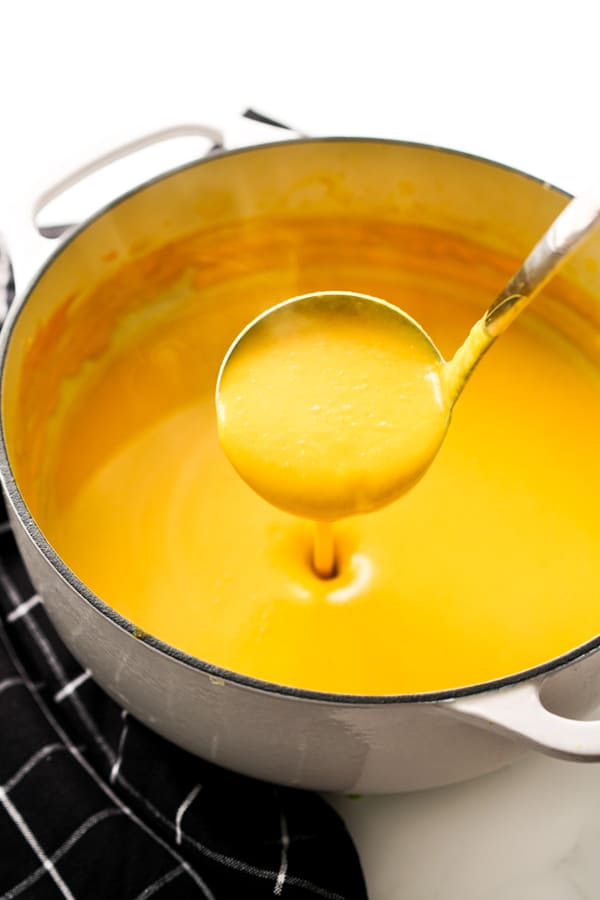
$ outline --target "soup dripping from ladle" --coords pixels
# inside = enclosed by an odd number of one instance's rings
[[[582,194],[564,208],[450,360],[446,361],[424,329],[401,309],[375,297],[349,292],[311,293],[285,301],[262,313],[239,334],[224,357],[217,381],[216,396],[219,437],[228,458],[242,478],[265,499],[285,511],[314,521],[313,569],[324,579],[337,573],[332,522],[345,517],[375,511],[406,493],[426,472],[440,448],[448,428],[454,406],[479,360],[600,221],[600,197]]]

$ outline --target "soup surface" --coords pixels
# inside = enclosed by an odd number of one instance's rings
[[[63,315],[60,327],[80,365],[65,367],[60,378],[24,376],[24,398],[37,422],[48,409],[43,461],[15,445],[13,464],[26,500],[45,534],[69,566],[100,597],[143,630],[213,664],[277,683],[330,692],[385,694],[439,690],[486,681],[539,664],[596,636],[600,621],[600,481],[597,472],[600,443],[600,379],[592,361],[531,311],[515,324],[483,360],[456,408],[447,438],[428,473],[403,499],[375,513],[346,519],[337,526],[338,575],[326,581],[311,569],[311,523],[276,509],[252,491],[232,468],[218,442],[214,397],[216,374],[227,347],[245,323],[275,302],[313,290],[356,290],[394,301],[422,323],[446,357],[451,357],[515,263],[441,233],[367,224],[341,235],[336,223],[314,223],[303,253],[295,233],[258,226],[227,235],[198,238],[125,268],[97,292]],[[58,326],[56,318],[33,345],[26,366],[35,374],[38,353],[45,353]],[[118,292],[122,312],[102,301]],[[99,342],[109,308],[112,329]],[[533,303],[536,309],[547,303],[547,292]]]

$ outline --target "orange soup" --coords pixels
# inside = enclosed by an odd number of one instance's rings
[[[421,322],[446,357],[451,357],[515,263],[441,232],[381,226],[376,260],[362,242],[338,223],[310,224],[311,246],[292,273],[279,230],[262,226],[203,238],[202,255],[193,239],[130,264],[90,296],[69,303],[32,344],[21,394],[32,421],[46,421],[43,456],[24,428],[12,465],[33,515],[62,558],[93,591],[142,630],[208,662],[268,681],[322,691],[367,694],[423,692],[479,683],[537,665],[592,638],[600,629],[600,482],[597,471],[600,442],[600,379],[594,361],[535,312],[558,307],[559,285],[541,295],[482,361],[456,408],[447,438],[429,471],[403,498],[377,512],[344,519],[336,528],[338,572],[331,580],[317,577],[311,566],[311,523],[277,509],[252,491],[232,468],[219,443],[214,400],[216,376],[225,351],[240,329],[261,311],[287,297],[315,290],[356,290],[395,302]],[[56,375],[38,375],[38,359],[49,346],[57,347]],[[380,248],[406,247],[406,259]],[[258,270],[244,262],[260,259]]]

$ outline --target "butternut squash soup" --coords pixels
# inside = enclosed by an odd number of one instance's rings
[[[415,321],[402,316],[394,306],[364,295],[330,294],[307,295],[281,304],[251,324],[230,349],[221,369],[216,392],[220,442],[237,471],[261,496],[287,512],[325,522],[377,510],[401,496],[416,483],[434,459],[445,433],[450,410],[442,386],[443,362]]]
[[[556,280],[484,358],[454,411],[452,425],[435,461],[418,484],[396,502],[374,513],[346,518],[336,526],[337,572],[331,579],[319,578],[311,566],[312,523],[276,508],[250,489],[230,464],[219,443],[214,400],[216,379],[225,351],[242,328],[265,309],[289,297],[318,290],[349,290],[382,297],[400,306],[422,324],[446,358],[451,356],[518,262],[441,231],[389,223],[299,219],[254,223],[191,236],[126,265],[90,294],[68,298],[27,350],[19,408],[27,411],[14,441],[13,466],[30,510],[61,557],[93,591],[142,630],[208,662],[257,678],[308,689],[369,695],[432,691],[483,682],[540,664],[587,641],[600,631],[600,478],[600,387],[595,344],[576,315],[578,301],[564,280]]]

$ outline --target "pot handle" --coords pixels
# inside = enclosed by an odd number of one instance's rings
[[[176,138],[185,137],[201,137],[210,140],[209,154],[222,149],[224,145],[224,135],[219,129],[203,125],[189,124],[164,128],[124,143],[80,167],[41,193],[33,205],[33,209],[26,210],[24,215],[12,224],[7,240],[18,291],[22,290],[24,282],[40,267],[47,257],[49,252],[48,237],[56,237],[56,234],[41,235],[37,222],[39,214],[44,207],[67,190],[108,165],[152,145]]]
[[[42,232],[37,223],[37,218],[42,209],[50,202],[75,185],[96,172],[120,159],[124,158],[152,145],[176,138],[187,137],[200,137],[207,138],[211,143],[208,154],[223,149],[224,145],[224,135],[219,129],[203,125],[190,124],[169,127],[141,136],[116,147],[78,168],[46,190],[38,197],[33,210],[33,220],[37,230]]]
[[[551,712],[543,705],[540,695],[542,681],[527,681],[512,686],[444,702],[441,707],[453,715],[476,726],[487,729],[527,744],[548,755],[566,760],[586,762],[600,761],[600,720],[585,721],[569,719]]]

